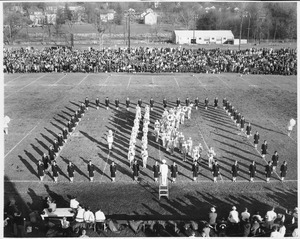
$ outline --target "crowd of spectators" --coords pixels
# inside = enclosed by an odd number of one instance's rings
[[[241,212],[236,206],[232,206],[231,210],[228,214],[218,213],[216,206],[211,207],[207,215],[203,214],[202,220],[193,220],[189,221],[185,220],[150,220],[146,221],[142,220],[126,220],[110,219],[99,207],[94,211],[88,206],[83,206],[74,195],[70,201],[69,209],[73,212],[73,217],[62,217],[59,219],[49,219],[42,220],[38,211],[30,211],[29,215],[24,215],[21,209],[14,199],[10,200],[9,204],[5,207],[4,231],[6,236],[15,236],[22,237],[32,235],[32,230],[43,232],[44,236],[51,237],[81,237],[98,236],[102,233],[118,233],[122,236],[122,231],[127,228],[137,234],[142,231],[145,235],[160,236],[178,236],[182,235],[186,236],[215,237],[242,237],[269,237],[267,236],[281,238],[287,236],[298,237],[298,207],[291,210],[276,210],[273,206],[262,215],[257,211],[252,211],[245,208]],[[45,198],[43,207],[53,212],[57,209],[52,207],[53,201],[50,196]]]
[[[112,49],[108,48],[101,50],[96,50],[92,48],[88,50],[80,50],[63,47],[56,49],[49,47],[42,50],[32,48],[8,49],[4,49],[4,72],[13,73],[44,72],[145,72],[175,72],[211,73],[230,72],[244,74],[262,74],[293,75],[297,75],[297,56],[296,49],[284,48],[280,49],[264,48],[260,49],[252,48],[244,50],[238,50],[204,49],[168,48],[154,48],[142,47],[131,49],[130,52],[126,49]]]

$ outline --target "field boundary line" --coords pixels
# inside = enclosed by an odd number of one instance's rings
[[[54,83],[51,85],[54,86],[60,81],[68,75],[66,74],[62,77],[58,79],[60,80],[58,80]]]
[[[197,124],[199,133],[200,133],[200,135],[204,142],[207,149],[208,151],[209,149],[209,148],[204,138],[202,133],[201,132],[199,124]]]
[[[128,82],[126,89],[128,89],[131,81],[131,77],[133,76],[130,76]]]
[[[270,83],[278,88],[282,88],[280,87],[276,84],[271,81],[267,78],[260,75],[257,75],[262,79],[264,79]]]
[[[217,75],[215,75],[217,78],[225,84],[227,88],[231,89],[228,84],[224,81]]]
[[[20,89],[9,95],[4,98],[6,98],[14,94],[19,92],[28,86],[34,83],[40,79],[47,75],[48,74],[45,74],[41,76],[34,80],[28,84],[24,86]]]
[[[176,77],[173,76],[174,79],[176,83],[178,88],[179,88],[179,85],[177,80]]]
[[[21,77],[22,76],[24,76],[22,74],[18,76],[19,77],[14,78],[6,83],[6,85],[15,80]]]
[[[206,87],[205,86],[199,78],[200,77],[196,77],[201,86],[207,91]]]
[[[288,180],[284,180],[283,182],[279,180],[270,180],[269,183],[266,182],[266,180],[255,180],[252,182],[248,181],[250,180],[245,180],[241,179],[243,180],[237,180],[236,182],[232,182],[232,180],[224,180],[224,183],[229,183],[233,184],[240,183],[252,183],[250,184],[257,183],[266,183],[266,184],[275,183],[281,183],[298,182],[298,180],[292,180],[294,179]],[[70,184],[70,180],[62,180],[57,182],[59,183],[55,183],[52,179],[52,181],[28,180],[3,180],[5,184],[6,183],[54,183],[52,184],[66,183]],[[209,183],[214,184],[213,180],[198,180],[195,182],[191,181],[176,181],[178,185],[179,184],[183,184],[190,183],[188,184]],[[88,180],[75,180],[74,183],[85,183],[83,182],[91,183],[102,183],[104,182],[100,179],[101,180],[93,180],[93,182],[91,182]],[[132,184],[135,182],[131,181],[117,181],[114,183],[125,184]],[[153,181],[148,181],[150,182],[154,184]],[[111,182],[106,182],[109,183],[113,183]],[[261,192],[263,191],[259,191],[257,192]]]
[[[39,123],[35,125],[22,139],[11,149],[10,150],[4,157],[5,160],[6,156],[10,154],[23,140],[37,127]]]
[[[77,85],[79,86],[89,75],[88,73]]]

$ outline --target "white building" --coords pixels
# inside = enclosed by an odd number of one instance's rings
[[[195,43],[198,44],[209,44],[213,43],[217,44],[221,44],[228,40],[234,40],[234,36],[231,30],[175,30],[173,33],[172,39],[173,43],[178,44],[190,44],[192,43],[192,39],[195,39]]]
[[[157,14],[153,12],[149,12],[145,14],[144,17],[144,24],[149,25],[153,25],[157,24]]]

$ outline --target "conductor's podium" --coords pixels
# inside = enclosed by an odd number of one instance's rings
[[[163,196],[168,198],[169,200],[169,193],[168,182],[168,178],[166,181],[166,185],[164,185],[162,184],[162,180],[160,176],[159,185],[159,201],[162,196]]]

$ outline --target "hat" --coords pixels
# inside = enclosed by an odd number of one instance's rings
[[[215,212],[216,210],[213,206],[211,209],[211,212]]]
[[[162,163],[164,163],[165,165],[166,162],[165,158],[164,160],[163,158]]]
[[[234,206],[231,208],[234,210],[236,210],[236,207]]]

